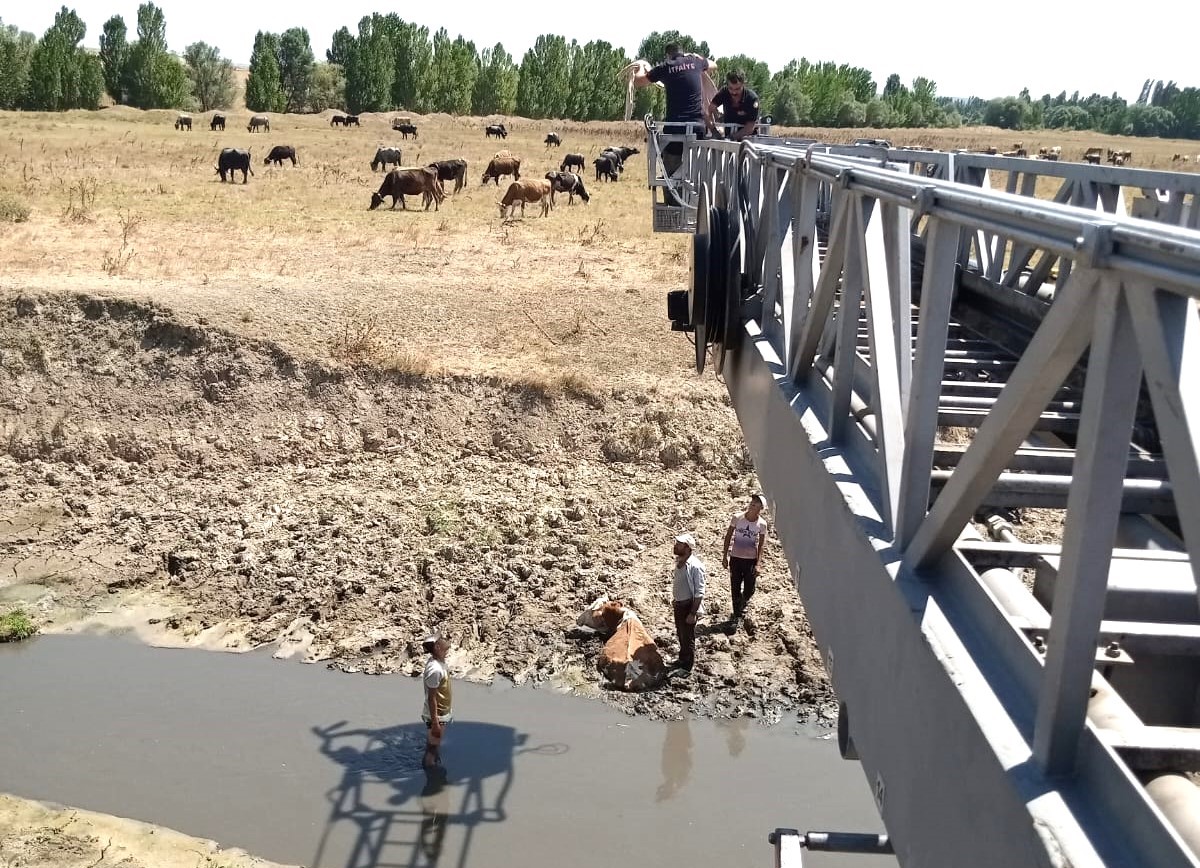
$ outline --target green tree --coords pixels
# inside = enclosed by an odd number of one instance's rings
[[[472,101],[472,110],[475,115],[484,116],[494,114],[511,114],[515,112],[519,73],[511,56],[499,42],[490,49],[484,49],[481,55],[479,74],[476,80]]]
[[[279,49],[278,64],[280,72],[280,84],[283,101],[283,112],[299,112],[309,103],[309,94],[315,62],[308,31],[303,28],[295,27],[284,31],[279,41]]]
[[[232,105],[236,87],[232,62],[228,59],[220,56],[219,49],[202,42],[198,42],[185,47],[183,58],[191,84],[191,89],[198,107],[202,112],[218,108],[225,109]]]
[[[778,84],[771,112],[775,122],[785,126],[807,126],[812,124],[812,100],[804,91],[798,78],[785,78]]]
[[[130,47],[125,70],[123,88],[130,104],[140,108],[180,108],[189,102],[189,82],[183,63],[166,51],[165,18],[162,10],[149,1],[138,7],[137,41]]]
[[[348,28],[343,26],[333,34],[331,48],[326,51],[326,62],[344,68],[348,62],[351,53],[354,49],[354,37],[350,32]]]
[[[15,109],[19,107],[27,90],[32,55],[37,43],[36,37],[31,33],[20,31],[16,26],[0,24],[0,109]]]
[[[609,120],[623,118],[625,90],[621,87],[620,70],[630,62],[623,50],[615,48],[606,41],[594,40],[580,46],[573,42],[569,49],[570,59],[569,90],[566,117],[578,120]]]
[[[404,21],[393,13],[384,17],[382,24],[389,38],[393,52],[393,76],[391,88],[393,106],[423,112],[431,110],[431,102],[428,92],[432,73],[433,47],[428,28]]]
[[[426,96],[433,110],[455,114],[468,114],[471,110],[475,81],[478,74],[478,60],[473,42],[466,41],[460,36],[452,42],[445,28],[441,28],[433,36],[433,61],[429,72]]]
[[[74,11],[63,6],[55,16],[54,22],[32,49],[29,59],[27,86],[23,102],[28,109],[57,111],[75,108],[95,109],[103,91],[103,76],[99,58],[89,53],[80,46],[87,28]]]
[[[282,88],[282,78],[278,60],[280,52],[279,37],[273,33],[257,31],[250,59],[249,74],[246,84],[245,101],[247,108],[253,112],[281,112],[286,104]]]
[[[392,88],[395,75],[395,60],[393,48],[381,16],[363,16],[359,23],[359,30],[354,50],[351,54],[346,71],[346,103],[349,110],[355,113],[366,111],[385,111],[393,107]]]
[[[1017,97],[1006,97],[991,100],[988,104],[983,116],[983,123],[1005,129],[1021,130],[1026,129],[1030,112],[1029,103]]]
[[[836,118],[838,127],[863,127],[866,123],[866,105],[851,98],[845,98],[838,110]]]
[[[317,63],[314,69],[310,88],[308,109],[313,112],[320,112],[330,109],[340,108],[346,104],[345,91],[346,82],[344,72],[339,65],[331,63]]]
[[[125,102],[124,83],[130,48],[127,39],[127,27],[121,15],[114,15],[104,23],[100,41],[100,50],[99,55],[103,71],[105,88],[116,103]]]
[[[523,58],[517,96],[517,113],[530,118],[562,118],[566,116],[569,100],[570,54],[566,39],[560,35],[544,34],[537,37],[533,46]]]
[[[1167,108],[1152,104],[1148,106],[1144,105],[1134,105],[1127,109],[1128,122],[1132,125],[1133,135],[1140,136],[1161,137],[1171,135],[1176,127],[1176,119],[1173,113]]]

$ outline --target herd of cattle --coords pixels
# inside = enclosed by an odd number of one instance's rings
[[[371,195],[370,210],[378,209],[390,197],[392,210],[399,208],[407,210],[406,196],[421,196],[425,211],[432,205],[437,212],[447,196],[446,185],[453,183],[452,193],[459,193],[467,184],[468,163],[460,158],[436,161],[420,167],[403,167],[403,151],[397,147],[379,147],[369,165],[372,171],[381,169],[386,173],[380,188]],[[504,149],[491,158],[482,175],[482,185],[492,181],[499,188],[501,178],[513,177],[499,205],[501,217],[513,216],[519,203],[523,216],[526,204],[538,203],[544,217],[554,208],[557,194],[566,194],[570,206],[577,195],[586,204],[591,197],[581,176],[586,164],[584,154],[567,153],[556,171],[549,171],[540,179],[521,179],[522,158]],[[639,152],[636,147],[605,147],[592,162],[597,181],[617,182],[628,159]],[[250,149],[225,148],[219,153],[216,171],[222,181],[236,182],[236,172],[241,172],[243,185],[253,173]],[[295,146],[275,145],[264,159],[264,165],[282,166],[285,161],[300,165]],[[392,128],[406,139],[417,136],[417,127],[407,119],[393,119]],[[334,114],[329,126],[348,127],[361,125],[358,116]],[[270,131],[269,118],[255,114],[249,121],[247,132]],[[508,132],[503,123],[485,126],[485,138],[507,138]],[[192,130],[192,117],[181,113],[174,122],[177,130]],[[563,140],[557,132],[549,132],[544,142],[547,148],[561,146]],[[213,114],[210,130],[224,130],[226,121],[222,114]]]

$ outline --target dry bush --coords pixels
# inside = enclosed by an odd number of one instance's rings
[[[79,178],[65,187],[67,202],[63,210],[63,217],[71,222],[90,222],[93,218],[93,212],[98,185],[97,180],[93,177],[88,176]]]
[[[102,268],[109,276],[114,276],[124,271],[135,254],[132,248],[130,239],[142,221],[141,217],[127,211],[121,211],[118,218],[121,229],[121,244],[115,251],[105,253],[102,262]]]
[[[336,360],[351,364],[377,361],[385,356],[385,341],[384,328],[380,317],[377,313],[359,314],[348,316],[330,339],[329,355]]]
[[[0,192],[0,223],[20,223],[25,222],[29,219],[31,212],[31,207],[23,200],[11,194]]]

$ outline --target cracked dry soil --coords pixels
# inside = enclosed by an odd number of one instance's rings
[[[21,295],[0,304],[0,601],[24,605],[49,629],[72,629],[118,610],[159,613],[135,625],[165,641],[239,649],[268,645],[351,672],[418,672],[424,659],[416,640],[429,625],[442,625],[455,641],[450,667],[459,677],[553,683],[657,718],[692,713],[777,720],[784,712],[827,713],[833,695],[777,543],[772,544],[745,629],[725,635],[730,593],[718,560],[725,523],[756,484],[732,410],[710,392],[679,387],[559,392],[468,377],[418,377],[297,358],[272,343],[241,338],[150,305],[79,295]],[[603,641],[575,627],[577,613],[602,592],[632,604],[669,658],[677,651],[669,611],[670,540],[683,528],[697,533],[712,587],[694,677],[642,695],[604,691],[594,665]]]

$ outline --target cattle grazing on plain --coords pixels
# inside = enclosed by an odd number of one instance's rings
[[[192,131],[192,119],[191,115],[181,114],[177,118],[174,125],[176,130],[181,130]]]
[[[270,151],[264,161],[264,165],[274,164],[281,167],[284,160],[291,160],[293,166],[298,165],[298,160],[294,146],[280,145],[275,145]]]
[[[1116,166],[1122,166],[1132,162],[1132,151],[1128,150],[1119,150],[1107,149],[1107,161]]]
[[[428,166],[437,172],[439,180],[443,182],[454,181],[454,187],[452,192],[456,193],[465,187],[468,168],[467,162],[459,158],[449,160],[437,161]]]
[[[349,126],[360,127],[360,120],[358,115],[346,115],[343,120],[344,126],[348,128]]]
[[[1091,164],[1098,165],[1101,163],[1103,155],[1103,150],[1099,147],[1090,147],[1085,152],[1083,156],[1083,161]]]
[[[403,210],[407,210],[405,195],[422,195],[424,209],[428,210],[430,202],[434,203],[436,212],[445,197],[444,191],[435,170],[425,167],[420,168],[396,168],[387,173],[378,191],[372,194],[369,210],[375,210],[382,205],[385,197],[392,197],[391,211],[395,209],[398,202]]]
[[[573,205],[574,196],[578,195],[585,203],[590,202],[590,196],[587,192],[580,176],[569,172],[559,171],[546,173],[546,179],[551,182],[556,193],[568,193],[568,204]]]
[[[398,169],[402,161],[402,154],[401,149],[392,147],[382,147],[377,149],[376,153],[371,163],[371,170],[374,171],[378,168],[383,168],[386,172],[388,164],[394,164]]]
[[[408,121],[393,120],[392,127],[393,131],[399,132],[404,140],[408,139],[410,135],[415,139],[418,137],[417,127],[412,123]]]
[[[561,146],[561,139],[558,133],[554,132],[549,132],[546,136],[544,143],[547,148],[552,146],[557,147]]]
[[[487,125],[485,128],[485,138],[489,138],[494,137],[506,140],[508,133],[503,123],[497,123],[499,124]]]
[[[520,158],[513,156],[506,151],[498,152],[489,163],[482,176],[482,182],[485,186],[489,180],[494,180],[497,187],[502,176],[512,175],[516,181],[520,179]]]
[[[270,132],[270,123],[268,117],[261,115],[255,115],[251,117],[247,128],[250,133],[261,131]]]
[[[336,114],[331,117],[330,122],[330,127],[339,126],[344,126],[345,122],[345,116]]]
[[[582,172],[585,165],[585,160],[583,154],[577,154],[569,153],[564,158],[560,166],[560,171],[568,171],[575,168]]]
[[[210,131],[225,131],[226,120],[225,116],[220,114],[214,114],[210,122]]]
[[[243,185],[248,181],[247,174],[254,175],[251,165],[251,155],[248,149],[244,150],[231,148],[223,148],[218,157],[218,165],[216,171],[221,177],[222,182],[226,182],[226,176],[228,172],[230,183],[234,182],[234,172],[241,170],[243,176]]]
[[[607,147],[601,151],[600,156],[602,158],[607,156],[612,158],[619,173],[623,171],[625,161],[631,156],[640,152],[636,147]]]
[[[615,154],[605,153],[593,160],[596,174],[596,181],[606,180],[612,182],[618,181],[619,177],[619,163]]]
[[[1061,146],[1055,146],[1051,147],[1040,147],[1038,151],[1038,158],[1051,161],[1058,161],[1061,156]]]
[[[498,203],[501,217],[510,216],[515,216],[516,203],[520,202],[523,218],[525,213],[525,203],[530,202],[541,202],[541,216],[545,217],[553,207],[554,188],[549,180],[539,179],[525,179],[511,182],[502,200]]]

